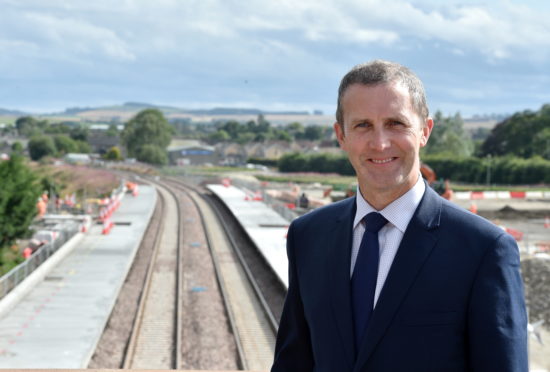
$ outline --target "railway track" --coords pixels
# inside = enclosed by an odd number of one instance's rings
[[[106,364],[104,351],[93,368],[178,369],[268,370],[272,362],[276,331],[284,297],[284,290],[240,225],[222,203],[205,190],[180,179],[146,180],[157,187],[162,214],[155,237],[147,238],[156,242],[150,257],[144,286],[139,299],[139,309],[125,311],[123,306],[117,313],[135,314],[131,336],[122,336],[124,354]],[[115,343],[111,342],[102,347],[106,351]],[[108,328],[113,332],[120,320]]]
[[[210,199],[203,196],[205,191],[176,179],[165,180],[165,183],[189,195],[200,212],[213,262],[216,269],[216,275],[220,289],[223,295],[226,312],[235,340],[239,361],[239,367],[243,369],[268,370],[272,362],[275,339],[278,321],[266,301],[246,262],[243,258],[238,245],[233,237],[232,233],[227,230],[227,225],[217,209]]]
[[[163,217],[155,238],[155,246],[147,273],[144,288],[139,303],[139,307],[125,355],[123,365],[123,369],[141,369],[148,368],[171,369],[176,368],[180,365],[181,333],[181,301],[179,296],[181,276],[181,240],[180,207],[175,194],[166,188],[160,187],[158,189],[163,211]]]

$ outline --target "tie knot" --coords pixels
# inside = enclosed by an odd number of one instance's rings
[[[374,233],[378,233],[378,231],[388,222],[380,213],[374,212],[370,212],[372,213],[367,214],[363,219],[365,223],[365,230]]]

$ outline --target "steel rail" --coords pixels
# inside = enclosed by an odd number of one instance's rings
[[[155,233],[153,252],[147,270],[146,278],[142,292],[139,298],[139,302],[138,311],[134,319],[131,334],[125,350],[122,368],[127,369],[131,368],[135,357],[137,342],[140,333],[145,312],[145,308],[150,291],[155,264],[160,248],[161,236],[165,226],[165,220],[164,216],[166,209],[166,205],[167,201],[162,192],[156,191],[160,197],[162,207],[161,220]],[[174,317],[174,327],[172,355],[170,368],[178,369],[181,364],[181,334],[180,330],[181,326],[181,303],[180,299],[181,277],[181,223],[178,222],[176,255],[177,259],[175,284],[176,288],[175,292]],[[163,187],[164,191],[168,192],[177,202],[179,199],[176,194],[169,188]],[[181,222],[181,210],[179,202],[176,203],[177,220]],[[154,184],[158,187],[162,185],[147,179],[148,183]]]

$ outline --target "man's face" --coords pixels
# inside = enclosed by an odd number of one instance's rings
[[[413,108],[408,90],[398,82],[370,86],[359,84],[353,84],[345,91],[342,98],[343,116],[343,123],[335,123],[334,127],[341,148],[346,151],[357,174],[359,186],[363,197],[375,207],[382,208],[408,191],[416,183],[419,172],[419,149],[426,145],[434,122],[430,119],[422,120]]]

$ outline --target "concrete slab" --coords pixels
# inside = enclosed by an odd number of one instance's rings
[[[86,368],[97,344],[140,243],[156,203],[156,193],[153,187],[141,185],[139,197],[125,196],[119,208],[111,217],[115,225],[109,235],[102,235],[102,225],[93,225],[78,245],[63,259],[25,296],[6,314],[0,320],[0,368]]]
[[[264,257],[271,266],[281,282],[288,288],[288,262],[286,254],[286,238],[289,222],[267,205],[261,201],[247,200],[247,192],[235,187],[211,184],[206,187],[217,195],[227,206],[243,227]]]

